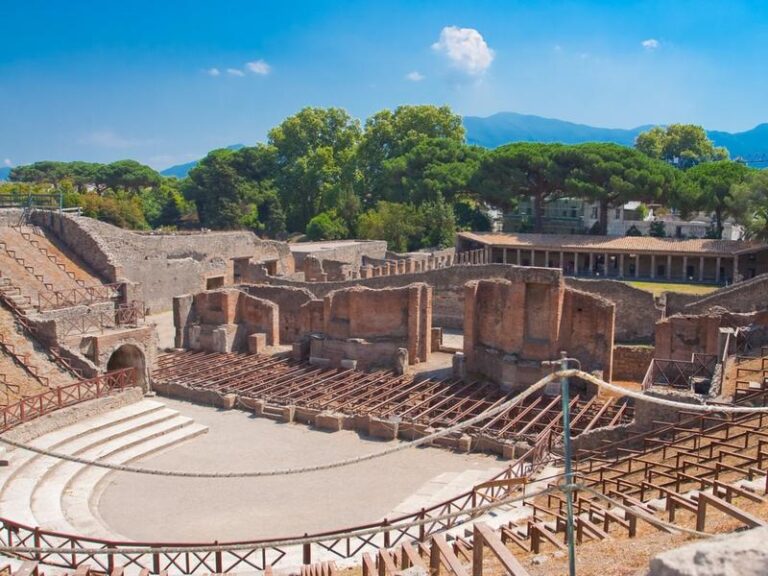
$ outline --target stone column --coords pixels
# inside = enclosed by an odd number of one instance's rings
[[[635,256],[635,275],[634,273],[635,278],[639,278],[640,268],[640,255],[638,254],[636,255]]]
[[[530,262],[530,266],[535,266],[535,249],[531,249],[530,252],[530,258],[531,258]]]
[[[604,274],[607,278],[610,274],[610,263],[609,256],[608,252],[603,254],[604,264]]]
[[[508,252],[507,248],[503,248],[503,263],[506,264],[508,263],[508,256],[507,252]]]
[[[521,258],[521,249],[517,248],[519,249],[516,250],[517,254],[516,256],[517,258],[516,264],[519,266],[520,266],[522,261]]]
[[[672,255],[668,253],[667,258],[667,263],[666,278],[669,280],[673,279],[672,278]]]
[[[564,269],[564,252],[562,251],[560,251],[559,256],[559,263],[561,271],[565,270]]]
[[[683,280],[687,282],[688,277],[687,273],[688,263],[688,257],[684,255],[683,260]]]
[[[700,258],[699,265],[699,282],[703,282],[704,278],[704,269],[705,259],[702,255]]]
[[[733,260],[733,283],[735,283],[739,281],[739,272],[738,259],[738,255],[734,255]]]
[[[721,272],[720,274],[721,266],[721,257],[718,256],[716,259],[716,269],[715,273],[716,283],[720,284],[721,278]]]
[[[619,278],[623,278],[624,276],[624,255],[622,252],[619,256]]]
[[[656,265],[656,259],[655,254],[651,254],[651,266],[650,277],[651,279],[655,279]]]
[[[589,275],[592,276],[594,275],[594,253],[590,251],[589,256]]]
[[[545,251],[545,262],[544,266],[547,267],[549,267],[549,251]]]

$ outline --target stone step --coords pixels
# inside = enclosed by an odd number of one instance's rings
[[[59,485],[62,470],[71,467],[79,469],[82,465],[44,456],[38,455],[32,459],[5,484],[0,499],[0,507],[7,516],[21,523],[45,527],[34,515],[33,498],[36,493],[49,496],[62,490],[66,484]],[[92,438],[91,447],[83,448],[76,452],[78,456],[94,459],[98,459],[137,445],[167,433],[191,424],[192,420],[186,417],[174,416],[149,424],[141,422],[136,430],[128,430],[120,434],[113,435],[108,439],[99,438],[101,433]],[[59,450],[68,453],[66,444]]]
[[[99,433],[110,427],[164,408],[162,403],[150,400],[144,400],[63,427],[34,439],[27,443],[35,447],[50,450],[59,448],[68,442],[89,434]],[[9,467],[0,468],[0,496],[2,496],[2,487],[9,478],[17,472],[26,462],[34,457],[35,453],[19,449],[8,450]]]
[[[98,504],[104,491],[108,487],[110,471],[106,469],[92,468],[81,469],[77,476],[73,478],[61,498],[61,507],[66,523],[75,533],[92,535],[114,540],[130,540],[111,530],[98,513]],[[197,423],[193,423],[185,427],[149,441],[109,458],[109,462],[124,464],[163,451],[208,432],[208,427]]]

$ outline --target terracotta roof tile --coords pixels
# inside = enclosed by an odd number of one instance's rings
[[[461,232],[459,236],[466,239],[493,246],[532,249],[546,249],[605,252],[672,253],[730,256],[739,253],[750,252],[768,249],[768,245],[751,241],[716,240],[708,239],[682,239],[628,236],[624,237],[579,235],[484,233]]]

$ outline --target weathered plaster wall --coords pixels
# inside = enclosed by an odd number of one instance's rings
[[[642,382],[646,372],[654,356],[654,347],[642,345],[615,345],[613,355],[613,379],[620,381]]]

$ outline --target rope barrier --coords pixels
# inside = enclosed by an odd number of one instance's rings
[[[280,540],[274,540],[259,542],[244,542],[231,544],[188,546],[158,546],[113,548],[81,548],[69,547],[65,548],[17,546],[0,546],[0,553],[51,554],[79,554],[92,555],[96,554],[189,553],[233,552],[244,550],[261,550],[267,548],[278,548],[323,542],[331,539],[336,540],[353,537],[366,537],[386,532],[399,531],[428,524],[442,522],[465,516],[478,516],[493,509],[535,497],[563,491],[564,485],[557,484],[549,486],[533,493],[516,495],[487,504],[420,520],[349,531],[344,533],[338,533]],[[562,477],[562,473],[537,480],[538,481]]]
[[[510,409],[551,382],[562,377],[577,377],[600,387],[637,400],[684,410],[706,413],[724,413],[747,414],[768,413],[768,407],[751,407],[692,404],[659,398],[630,390],[611,384],[581,370],[570,369],[554,372],[541,379],[526,390],[513,398],[489,410],[464,421],[417,439],[375,452],[334,462],[303,467],[258,471],[228,472],[196,472],[174,471],[116,464],[80,457],[40,448],[0,436],[0,442],[24,450],[50,457],[84,465],[137,474],[185,478],[252,478],[282,476],[309,473],[345,467],[376,459],[419,446],[459,431]]]
[[[174,471],[115,464],[71,455],[36,447],[35,446],[0,436],[0,442],[24,450],[46,456],[80,464],[124,472],[158,476],[188,478],[253,478],[291,475],[322,471],[344,467],[380,458],[395,453],[430,443],[435,440],[454,433],[510,409],[544,387],[558,376],[556,372],[545,377],[517,396],[489,410],[450,427],[442,429],[420,438],[375,452],[334,462],[296,468],[290,468],[260,471],[226,472],[196,472]]]

